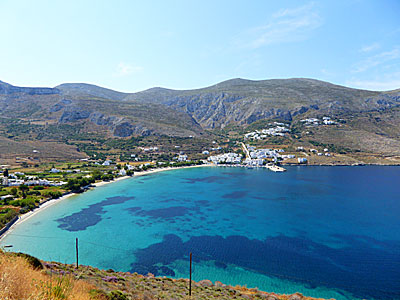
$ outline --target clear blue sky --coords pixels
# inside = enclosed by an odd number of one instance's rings
[[[67,1],[49,0],[0,0],[0,80],[16,85],[27,86],[54,86],[66,82],[82,82],[91,83],[123,91],[137,91],[156,86],[180,89],[204,87],[231,78],[265,79],[276,78],[307,77],[324,80],[352,87],[380,90],[400,88],[400,0],[268,1],[203,0],[167,1],[100,1],[71,0]]]

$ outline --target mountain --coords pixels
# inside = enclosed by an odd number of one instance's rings
[[[79,96],[90,95],[95,97],[102,98],[117,100],[121,100],[125,98],[128,94],[119,92],[109,89],[104,88],[94,85],[83,83],[65,83],[55,87],[57,89],[61,91],[64,96]]]
[[[57,142],[88,137],[117,138],[126,138],[134,136],[211,137],[215,132],[231,128],[242,131],[247,127],[265,126],[263,120],[280,120],[298,128],[302,118],[328,116],[343,120],[347,124],[340,127],[312,128],[313,139],[323,143],[342,144],[347,147],[373,153],[396,154],[400,155],[400,90],[382,92],[354,89],[313,79],[301,78],[262,80],[256,81],[237,78],[225,81],[209,87],[191,90],[174,90],[158,87],[135,93],[123,93],[93,85],[81,83],[66,83],[53,88],[41,88],[17,87],[0,81],[0,133],[5,137],[17,138],[25,130],[24,139],[56,141]]]
[[[53,88],[41,88],[21,87],[17,87],[9,84],[2,81],[0,81],[0,95],[9,95],[9,96],[17,94],[39,95],[47,95],[58,94],[61,92],[57,89]]]

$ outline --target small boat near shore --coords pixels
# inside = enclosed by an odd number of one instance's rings
[[[285,168],[275,165],[268,165],[265,167],[274,172],[285,172],[286,170]]]

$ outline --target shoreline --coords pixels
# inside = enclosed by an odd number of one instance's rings
[[[0,237],[0,242],[9,234],[12,232],[17,225],[22,223],[38,213],[43,210],[54,205],[54,204],[58,203],[75,195],[78,195],[75,193],[68,193],[59,198],[55,199],[52,199],[44,202],[38,207],[33,210],[21,215],[18,215],[18,219],[10,226],[8,230],[3,233]]]
[[[18,219],[0,236],[0,242],[9,234],[15,229],[15,227],[22,223],[43,210],[73,196],[80,195],[79,193],[74,193],[68,192],[70,193],[65,194],[59,198],[55,199],[51,199],[44,202],[38,207],[33,210],[21,215],[18,215]],[[111,181],[100,181],[92,184],[89,190],[119,181],[135,177],[136,176],[141,176],[171,170],[175,170],[187,168],[204,167],[211,167],[212,165],[205,164],[201,165],[188,166],[176,167],[169,167],[153,169],[146,171],[135,172],[133,176],[124,176],[116,178]]]

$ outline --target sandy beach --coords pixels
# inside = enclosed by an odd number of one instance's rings
[[[10,234],[17,225],[27,220],[39,212],[51,206],[75,195],[77,195],[73,193],[69,193],[59,198],[49,200],[43,203],[38,207],[31,211],[24,214],[18,216],[18,220],[2,235],[0,237],[0,241],[9,234]]]
[[[17,225],[27,220],[39,212],[58,203],[62,202],[62,201],[71,197],[79,194],[74,193],[70,193],[58,198],[49,200],[43,203],[38,207],[31,211],[25,214],[19,216],[17,221],[2,235],[0,237],[0,241],[9,234],[10,234]],[[205,165],[186,166],[178,167],[170,167],[153,169],[145,171],[135,172],[133,176],[141,176],[161,172],[171,170],[175,170],[189,168],[212,166],[212,165],[205,164]],[[102,186],[113,183],[130,178],[133,178],[130,176],[125,176],[116,178],[112,181],[102,181],[91,184],[94,188]]]

